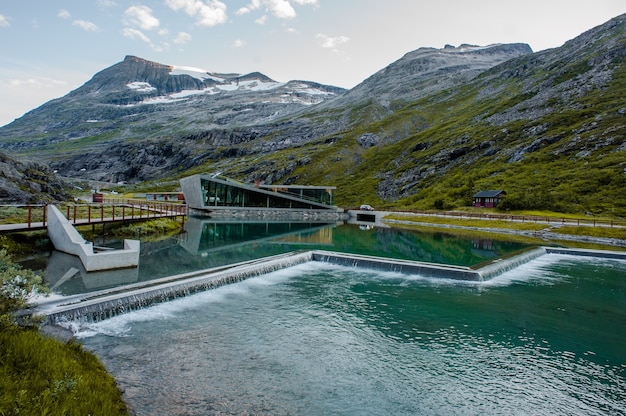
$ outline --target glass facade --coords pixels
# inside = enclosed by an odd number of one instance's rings
[[[327,205],[333,205],[333,191],[334,187],[318,187],[304,186],[300,187],[296,186],[272,185],[261,185],[260,189],[268,190],[290,196],[301,199],[308,200]]]
[[[274,186],[252,187],[228,181],[201,178],[201,185],[203,204],[206,208],[213,207],[267,208],[292,209],[309,209],[332,208],[332,188],[318,187]]]

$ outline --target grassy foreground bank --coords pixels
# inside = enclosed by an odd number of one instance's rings
[[[65,344],[59,341],[42,335],[36,330],[4,325],[0,333],[0,415],[127,415],[128,411],[115,382],[95,356],[83,350],[81,345],[74,341]]]
[[[128,411],[115,381],[107,372],[96,356],[83,350],[80,344],[72,340],[66,343],[43,335],[38,331],[36,323],[26,319],[23,326],[17,325],[14,313],[25,307],[31,294],[45,292],[40,276],[16,264],[10,259],[5,250],[0,250],[0,415],[127,415]]]
[[[83,349],[80,343],[72,340],[66,343],[40,333],[35,326],[23,327],[16,324],[13,313],[26,305],[26,300],[32,288],[43,289],[41,278],[32,271],[24,269],[12,261],[9,254],[23,255],[40,247],[49,247],[49,242],[44,231],[0,236],[0,351],[0,416],[17,415],[49,415],[104,416],[129,415],[128,409],[114,379],[106,370],[95,355]],[[115,237],[157,239],[180,231],[180,223],[171,219],[157,219],[125,225],[111,225],[106,232]],[[94,239],[98,234],[91,235],[92,227],[88,226],[81,229],[81,234]]]

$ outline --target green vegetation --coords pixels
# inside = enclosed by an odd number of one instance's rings
[[[14,313],[25,307],[32,294],[47,292],[38,275],[13,263],[4,250],[0,251],[0,415],[123,415],[128,413],[115,382],[95,356],[83,350],[79,344],[71,341],[66,344],[44,336],[39,333],[35,322],[21,318],[27,326],[20,326],[16,324]]]
[[[396,227],[395,221],[400,221],[406,223],[419,223],[428,224],[434,226],[447,226],[488,230],[492,232],[498,232],[498,230],[540,232],[538,231],[549,230],[554,233],[563,235],[593,237],[600,238],[608,238],[626,240],[626,227],[623,225],[618,227],[604,226],[600,226],[550,225],[549,221],[558,223],[563,217],[553,213],[549,215],[543,215],[541,220],[534,220],[529,218],[524,221],[518,220],[514,221],[505,219],[478,219],[469,217],[453,216],[420,215],[402,214],[392,214],[385,217],[384,220],[393,220]],[[589,223],[589,219],[583,219],[583,223]],[[569,220],[578,219],[570,215]],[[606,224],[610,224],[609,220]]]
[[[5,322],[0,332],[0,415],[124,415],[128,413],[115,382],[106,372],[95,356],[83,350],[79,344],[71,341],[67,344],[42,336],[35,330],[8,326]]]
[[[181,222],[170,218],[157,218],[157,219],[125,223],[116,223],[107,225],[106,230],[106,234],[118,238],[129,238],[140,239],[143,241],[158,241],[179,233],[181,230]],[[97,227],[95,229],[90,226],[78,226],[77,229],[85,239],[92,239],[98,236],[101,228]]]
[[[4,249],[0,251],[0,316],[3,321],[10,320],[8,315],[26,306],[32,294],[41,292],[45,293],[47,290],[42,282],[42,278],[30,270],[24,269],[12,261]]]
[[[311,164],[299,168],[293,173],[307,183],[330,183],[338,186],[336,201],[341,206],[355,206],[365,202],[380,207],[402,209],[455,209],[470,205],[472,194],[484,189],[505,189],[508,197],[500,207],[503,211],[536,209],[567,213],[602,215],[615,218],[626,217],[626,150],[622,141],[626,134],[626,123],[616,109],[624,106],[623,93],[626,89],[626,68],[619,66],[607,88],[591,89],[587,94],[564,103],[552,100],[549,104],[560,105],[559,109],[530,120],[512,120],[500,126],[486,121],[489,116],[505,113],[512,105],[523,103],[536,95],[536,90],[524,92],[511,83],[496,98],[477,100],[477,86],[463,88],[448,97],[443,94],[418,101],[379,121],[345,132],[334,145],[317,149]],[[378,135],[384,145],[362,150],[354,140],[365,131]],[[583,65],[575,68],[568,68],[556,82],[568,79],[587,67]],[[381,191],[388,191],[389,197],[381,197]]]
[[[9,255],[13,258],[21,258],[35,251],[43,250],[47,250],[51,248],[51,244],[46,231],[33,231],[0,235],[0,247]]]

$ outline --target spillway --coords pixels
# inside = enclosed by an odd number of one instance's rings
[[[95,322],[160,303],[208,290],[307,262],[316,261],[351,267],[418,275],[429,277],[481,282],[492,278],[548,253],[588,256],[626,260],[626,253],[621,252],[540,247],[507,258],[497,260],[477,268],[350,254],[317,250],[302,252],[294,252],[217,268],[172,276],[145,283],[140,283],[103,291],[42,302],[35,309],[35,314],[46,315],[46,324],[57,324],[64,321],[80,321]]]

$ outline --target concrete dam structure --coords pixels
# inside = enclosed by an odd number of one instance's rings
[[[621,252],[540,247],[516,255],[506,259],[500,259],[477,268],[411,261],[317,250],[302,252],[294,252],[242,263],[168,277],[148,282],[138,283],[103,291],[66,297],[60,300],[41,301],[35,310],[36,314],[45,315],[47,324],[57,324],[69,321],[98,321],[153,305],[254,277],[307,262],[316,261],[344,266],[394,272],[463,281],[483,282],[541,256],[552,253],[626,260],[626,253]]]
[[[95,248],[92,242],[86,241],[54,205],[48,205],[47,215],[49,220],[47,225],[48,235],[56,250],[79,257],[84,267],[87,272],[135,267],[139,265],[140,247],[140,241],[136,240],[124,240],[124,250],[104,249]]]

